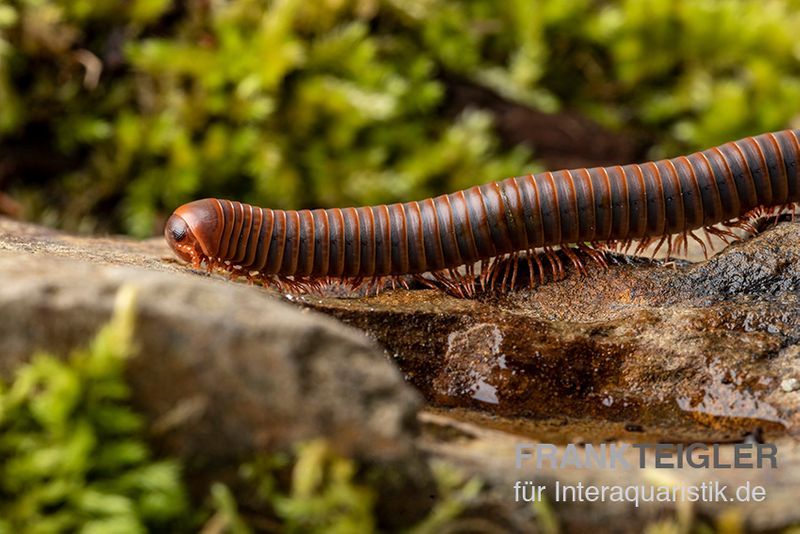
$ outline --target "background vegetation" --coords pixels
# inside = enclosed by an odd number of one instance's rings
[[[258,532],[369,534],[377,531],[376,495],[380,488],[368,485],[357,473],[364,470],[356,461],[337,455],[322,439],[299,444],[293,454],[262,453],[239,465],[240,476],[254,497],[244,512],[226,485],[214,482],[203,501],[190,505],[186,468],[179,458],[155,459],[147,440],[147,422],[133,409],[124,372],[129,357],[135,357],[134,322],[135,291],[125,286],[117,294],[115,314],[85,349],[75,350],[66,360],[47,353],[34,354],[30,363],[20,366],[10,384],[0,379],[0,534],[80,532],[86,534],[165,532],[191,532],[243,534]],[[464,477],[451,467],[434,463],[438,498],[427,517],[409,529],[409,534],[434,534],[453,522],[479,494],[481,482]]]
[[[497,140],[493,110],[450,106],[454,78],[491,90],[500,98],[546,113],[576,111],[612,130],[629,131],[649,144],[648,156],[663,156],[797,123],[800,106],[800,48],[795,35],[800,23],[800,0],[511,0],[463,0],[272,0],[0,0],[0,190],[22,207],[24,216],[71,229],[125,231],[141,237],[159,232],[165,216],[181,202],[208,195],[232,197],[273,207],[295,208],[407,200],[537,169],[537,146],[510,146]]]

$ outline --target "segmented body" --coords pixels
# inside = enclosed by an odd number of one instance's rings
[[[585,244],[615,243],[627,247],[634,240],[646,244],[654,240],[667,243],[669,251],[692,238],[704,244],[692,231],[701,228],[719,235],[729,233],[714,226],[722,222],[747,226],[747,219],[758,210],[781,209],[800,201],[800,130],[787,130],[743,139],[686,156],[640,164],[547,172],[507,179],[420,201],[344,209],[274,210],[227,200],[203,199],[178,208],[164,231],[169,242],[183,257],[196,263],[208,261],[273,280],[300,285],[331,279],[359,281],[426,273],[460,288],[473,276],[472,265],[493,258],[509,258],[525,252],[538,263],[540,278],[545,277],[541,262],[533,252],[542,250],[553,259],[553,247],[559,247],[574,259],[569,245],[577,245],[597,257]],[[466,272],[456,273],[458,266],[466,266]],[[191,239],[175,239],[190,233]]]

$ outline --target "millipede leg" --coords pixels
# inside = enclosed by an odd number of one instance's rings
[[[509,289],[513,289],[516,278],[516,274],[518,266],[517,261],[519,255],[515,252],[508,255],[504,256],[503,261],[505,264],[501,285],[501,292],[505,292],[506,285],[509,279],[509,274],[511,275],[511,279]]]
[[[544,250],[551,264],[553,270],[554,280],[561,280],[565,277],[565,273],[564,269],[563,264],[553,249],[549,247],[545,247]]]
[[[427,287],[433,289],[438,289],[438,286],[432,281],[426,277],[422,274],[412,274],[412,278]]]
[[[683,243],[684,247],[684,256],[688,255],[688,245],[689,247],[688,233],[686,228],[682,234]]]
[[[708,233],[717,237],[721,239],[726,245],[730,244],[729,237],[735,240],[738,236],[726,228],[723,228],[715,226],[711,226],[704,228]]]
[[[547,258],[551,268],[553,280],[560,280],[559,275],[556,264],[556,260],[554,259],[553,250],[546,246],[543,250],[546,258]]]
[[[534,288],[535,284],[535,276],[533,268],[533,264],[531,256],[532,252],[531,250],[528,250],[526,254],[526,259],[529,272],[529,286]]]
[[[652,241],[651,237],[646,237],[641,240],[634,251],[634,255],[639,255],[644,252],[645,249],[649,246]]]
[[[666,260],[668,260],[672,257],[673,245],[672,235],[669,235],[667,239],[667,246],[668,244]],[[676,245],[679,252],[679,241]]]
[[[621,253],[624,254],[628,254],[628,252],[633,243],[631,239],[625,239],[620,243],[620,247],[619,248]]]
[[[684,233],[678,234],[675,237],[674,247],[676,254],[680,254],[682,245],[686,246],[686,236],[685,231]],[[672,236],[670,236],[671,241]],[[669,257],[666,259],[670,259]]]
[[[512,256],[512,261],[513,263],[511,280],[510,289],[513,290],[515,286],[519,264],[519,260],[517,251]]]
[[[587,274],[585,267],[580,259],[572,250],[571,247],[562,247],[562,249],[567,256],[571,261],[574,267],[583,275]]]
[[[658,242],[652,254],[650,259],[653,260],[661,247],[665,241],[666,240],[672,236],[670,235],[665,235],[661,237],[661,238]]]
[[[480,264],[480,278],[481,290],[485,291],[486,287],[486,283],[491,273],[491,267],[492,263],[491,260],[487,260],[481,259]]]
[[[546,277],[544,266],[542,262],[539,254],[532,250],[531,249],[531,254],[536,262],[538,271],[540,278],[541,283],[544,284]]]
[[[716,251],[716,245],[714,242],[713,235],[708,232],[706,228],[703,228],[704,232],[704,235],[711,251],[714,252]]]
[[[605,260],[605,257],[602,251],[596,249],[588,246],[583,243],[579,243],[578,248],[590,257],[593,261],[599,265],[604,268],[608,268],[608,264]]]
[[[474,270],[471,264],[465,267],[465,273],[461,278],[464,289],[466,293],[469,297],[473,297],[475,294],[475,281]]]
[[[708,251],[704,242],[696,235],[695,235],[694,231],[690,231],[689,233],[690,237],[694,239],[697,243],[699,243],[702,248],[704,256],[705,259],[708,260]]]
[[[463,298],[465,295],[465,287],[462,275],[458,273],[457,269],[448,269],[446,276],[448,278],[449,282],[458,295]]]
[[[500,262],[500,257],[494,257],[490,265],[489,269],[491,273],[490,277],[488,279],[488,284],[487,284],[490,288],[495,287],[496,279],[498,275]]]

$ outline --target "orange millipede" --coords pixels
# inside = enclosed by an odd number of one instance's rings
[[[344,209],[280,210],[260,208],[234,201],[214,199],[197,200],[177,208],[166,224],[165,237],[178,256],[198,267],[203,263],[270,284],[302,290],[337,281],[354,286],[388,280],[404,284],[407,275],[438,284],[461,297],[475,294],[475,266],[480,261],[479,278],[482,287],[502,273],[502,288],[516,286],[518,258],[526,257],[531,283],[546,280],[544,260],[549,261],[553,279],[564,277],[564,268],[555,252],[558,248],[583,272],[583,265],[574,250],[581,250],[598,263],[604,264],[602,248],[628,249],[637,240],[637,253],[657,240],[656,251],[667,242],[667,257],[693,239],[705,250],[710,236],[737,238],[730,228],[739,227],[753,233],[752,218],[793,208],[800,199],[800,130],[786,130],[747,138],[684,156],[640,164],[548,172],[511,178],[420,201]]]

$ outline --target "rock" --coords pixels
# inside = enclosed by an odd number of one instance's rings
[[[155,443],[167,452],[181,456],[193,470],[203,469],[204,475],[223,476],[213,470],[218,466],[232,468],[258,451],[283,450],[298,441],[324,436],[340,454],[353,457],[382,471],[388,488],[381,506],[394,507],[393,518],[411,522],[430,508],[431,479],[424,460],[413,445],[420,398],[378,348],[360,333],[322,315],[291,306],[263,291],[194,273],[161,259],[165,247],[159,242],[139,243],[123,239],[78,238],[0,219],[0,375],[7,379],[35,350],[42,349],[61,355],[86,342],[109,317],[114,295],[122,285],[135,287],[137,295],[136,357],[130,361],[128,372],[136,406],[150,418]]]
[[[795,378],[786,378],[781,383],[781,389],[785,392],[792,392],[800,389],[800,382]]]
[[[800,224],[783,224],[729,247],[707,262],[658,264],[622,258],[606,270],[591,266],[586,277],[573,272],[563,281],[505,294],[485,294],[474,300],[457,299],[436,291],[391,291],[369,299],[301,298],[304,305],[330,314],[369,333],[393,356],[409,381],[422,391],[430,405],[462,419],[541,439],[565,443],[588,435],[582,428],[588,424],[594,439],[736,441],[760,428],[768,439],[800,430],[800,398],[779,394],[782,378],[800,373],[800,362],[793,347],[800,345]]]
[[[655,468],[653,448],[645,449],[646,469],[638,468],[638,451],[629,447],[623,455],[633,469],[554,467],[547,461],[539,469],[529,460],[524,460],[518,469],[516,465],[516,448],[523,445],[533,446],[541,440],[525,438],[454,418],[437,410],[420,414],[425,429],[419,443],[432,455],[457,465],[469,475],[476,475],[485,481],[488,496],[495,496],[496,507],[492,514],[518,526],[512,532],[549,531],[540,527],[545,522],[537,517],[542,509],[528,502],[515,502],[515,483],[528,481],[543,486],[544,508],[550,510],[562,532],[611,532],[618,533],[704,531],[698,525],[717,526],[725,520],[730,532],[782,532],[800,522],[800,508],[796,505],[800,482],[800,444],[795,438],[781,437],[771,443],[777,450],[777,467],[753,468]],[[567,496],[567,501],[556,502],[556,482],[562,486],[641,488],[645,496],[651,487],[696,486],[713,483],[725,488],[727,502],[712,498],[681,502],[640,502],[639,506],[609,498],[578,501]],[[752,488],[763,486],[765,493],[763,501],[737,502],[736,491],[745,486]],[[732,463],[733,447],[722,445],[719,450],[720,463]],[[555,447],[555,458],[563,458],[567,445]],[[599,446],[602,440],[598,436],[586,435],[587,441]],[[680,521],[690,524],[693,528],[679,528]],[[670,528],[653,528],[666,522]]]
[[[532,523],[530,504],[516,505],[510,499],[515,481],[530,478],[551,485],[558,480],[564,483],[630,484],[673,481],[701,482],[704,478],[734,485],[750,480],[767,488],[766,503],[695,503],[688,511],[701,517],[738,517],[743,530],[776,531],[800,521],[799,509],[791,503],[800,490],[800,448],[795,439],[800,428],[800,396],[786,393],[781,384],[800,374],[800,224],[781,224],[749,240],[729,246],[709,261],[654,263],[612,255],[608,270],[592,267],[581,277],[570,266],[564,281],[505,294],[481,294],[477,299],[457,299],[435,290],[387,291],[375,297],[283,296],[298,307],[322,311],[368,333],[426,398],[427,407],[420,415],[425,433],[414,442],[434,456],[486,479],[494,508],[502,517],[478,516],[484,527],[488,523],[526,532]],[[213,368],[205,370],[206,359],[189,352],[192,370],[172,369],[184,360],[151,356],[149,370],[131,369],[140,391],[157,397],[163,389],[180,388],[181,381],[160,380],[171,373],[197,375],[189,399],[174,418],[179,421],[198,411],[216,423],[188,430],[201,439],[213,439],[198,429],[235,424],[225,421],[238,405],[264,397],[263,389],[268,385],[303,399],[289,384],[274,384],[274,376],[249,377],[261,367],[246,357],[235,367],[229,358],[221,358],[219,345],[241,347],[264,343],[242,341],[234,332],[219,339],[209,325],[232,320],[244,330],[256,327],[281,338],[291,326],[279,318],[288,308],[265,321],[254,312],[275,293],[206,276],[175,262],[160,240],[142,243],[55,235],[36,227],[0,222],[0,233],[10,224],[15,237],[0,237],[0,249],[15,251],[10,255],[0,253],[0,276],[34,280],[41,259],[82,258],[94,286],[124,270],[97,265],[134,265],[166,274],[136,272],[160,298],[151,298],[155,311],[178,299],[181,303],[173,313],[186,321],[199,320],[187,307],[218,322],[206,323],[206,337],[191,350],[207,352]],[[519,473],[514,467],[514,447],[523,440],[558,444],[562,452],[568,444],[702,442],[706,443],[773,442],[779,448],[780,470],[684,470],[634,473],[599,469]],[[635,508],[625,503],[561,503],[553,507],[564,530],[608,531],[608,525],[639,532],[668,513],[685,514],[687,508],[663,503]],[[291,357],[277,357],[275,373],[299,358],[323,377],[341,373],[345,378],[325,385],[302,381],[299,370],[280,375],[304,385],[313,401],[362,394],[363,406],[376,406],[359,383],[379,359],[336,355],[358,369],[322,368],[321,356],[298,356],[321,343],[305,345],[286,342]],[[379,426],[375,419],[399,421],[388,426],[397,430],[374,430],[385,454],[404,465],[414,444],[392,443],[390,436],[413,436],[413,408],[370,416],[366,409],[353,408],[366,424],[363,437]],[[83,327],[84,316],[59,314],[62,291],[78,300],[82,292],[70,284],[84,283],[86,272],[62,282],[56,278],[54,298],[43,287],[35,298],[52,317],[68,317],[82,333],[74,336],[75,343],[107,316],[107,309]],[[346,416],[326,426],[324,408],[297,407],[352,451],[366,446]],[[252,391],[236,395],[237,401],[216,398],[210,408],[195,397],[206,388],[231,388],[218,377],[245,380]],[[240,425],[231,431],[247,433],[245,443],[262,443],[254,430],[278,418],[291,418],[291,410],[259,415],[246,408],[240,416],[256,421],[254,426]],[[177,450],[193,451],[205,446],[180,437],[180,430],[165,442]],[[220,312],[209,294],[237,295],[226,300],[229,314]],[[0,352],[9,344],[5,337],[16,335],[10,325],[0,326]],[[383,406],[415,405],[400,392]],[[169,337],[155,331],[158,323],[154,314],[146,336]],[[342,327],[334,326],[320,340],[334,340]],[[173,405],[148,408],[154,415],[168,413]],[[185,349],[187,337],[171,337],[172,344]],[[177,281],[191,285],[177,292],[169,287]],[[187,326],[166,324],[177,333]],[[56,329],[69,338],[66,326]],[[733,447],[723,447],[723,454],[730,455]],[[202,410],[225,409],[209,415]]]
[[[800,224],[782,224],[751,239],[730,246],[707,262],[662,264],[619,257],[608,269],[590,268],[587,277],[573,272],[563,281],[502,295],[488,294],[473,300],[455,299],[436,291],[390,292],[371,298],[350,300],[304,297],[305,306],[326,312],[364,330],[381,343],[428,400],[429,407],[422,415],[426,430],[421,442],[431,453],[483,478],[505,508],[500,514],[531,524],[530,503],[516,504],[511,499],[515,480],[529,480],[547,486],[550,503],[563,531],[599,531],[640,532],[669,516],[732,517],[743,531],[778,531],[800,521],[800,512],[793,503],[800,488],[799,399],[782,391],[781,381],[800,372]],[[761,440],[779,448],[779,469],[691,469],[669,470],[545,469],[523,472],[515,468],[515,448],[520,442],[556,443],[560,455],[568,444],[683,442],[752,442]],[[687,511],[685,505],[596,502],[552,503],[555,481],[565,484],[640,485],[715,482],[735,488],[748,483],[765,487],[768,499],[760,503],[697,502]],[[729,457],[733,446],[720,449]]]

